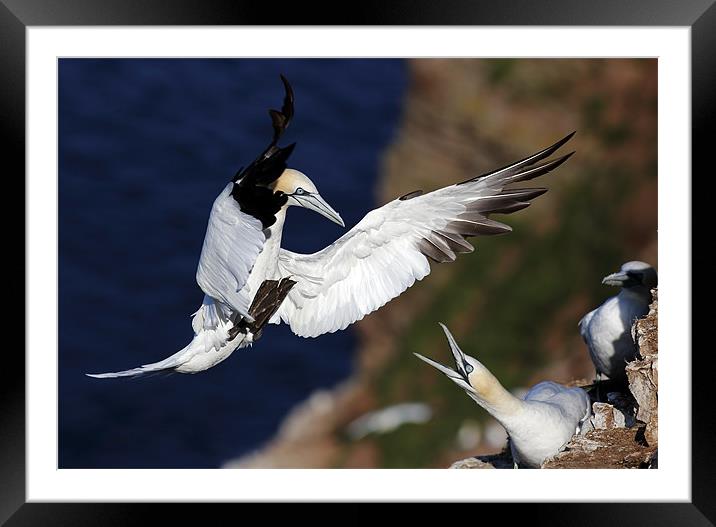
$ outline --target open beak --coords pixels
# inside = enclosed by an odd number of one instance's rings
[[[622,287],[634,284],[635,281],[627,272],[622,271],[615,273],[611,274],[603,278],[602,284],[612,286],[617,286]]]
[[[469,393],[475,394],[476,393],[474,389],[465,379],[461,374],[430,359],[418,353],[413,352],[415,356],[442,372],[456,384]]]
[[[463,380],[461,375],[455,371],[432,360],[418,353],[414,352],[414,356],[415,355],[422,360],[440,371],[448,377],[455,381],[461,381]]]
[[[455,359],[457,371],[453,370],[417,353],[414,353],[417,357],[439,370],[467,392],[474,394],[476,393],[473,387],[469,384],[468,375],[465,369],[466,362],[464,354],[458,346],[449,330],[441,323],[440,324],[448,339],[452,353]]]
[[[465,366],[467,363],[465,359],[465,355],[459,347],[454,338],[448,329],[443,323],[439,323],[445,334],[447,338],[456,363],[456,367],[463,377],[466,378],[467,374]]]
[[[312,210],[320,214],[343,227],[345,227],[345,224],[338,212],[333,209],[318,193],[314,194],[308,194],[300,196],[296,195],[292,196],[298,203],[302,207]]]

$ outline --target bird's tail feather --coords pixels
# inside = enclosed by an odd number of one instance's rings
[[[87,376],[95,378],[105,378],[134,377],[139,376],[154,372],[159,372],[165,370],[173,369],[182,364],[192,356],[187,352],[191,346],[191,344],[164,360],[143,365],[137,368],[116,372],[93,374],[88,373]]]
[[[167,370],[174,370],[183,373],[195,373],[214,366],[230,355],[236,348],[245,346],[246,336],[249,332],[253,335],[251,343],[259,338],[263,328],[274,314],[296,282],[288,278],[283,278],[279,281],[266,279],[261,285],[255,296],[249,311],[250,322],[243,317],[236,326],[231,326],[227,316],[211,298],[205,297],[202,307],[195,313],[192,323],[195,333],[194,338],[190,344],[175,354],[161,361],[144,365],[140,367],[122,371],[87,375],[94,378],[106,378],[135,377]]]

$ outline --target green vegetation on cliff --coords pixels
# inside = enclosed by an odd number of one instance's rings
[[[380,467],[411,467],[444,466],[445,453],[455,449],[455,437],[465,419],[485,422],[489,416],[452,384],[411,356],[414,351],[447,363],[451,357],[438,321],[448,324],[465,352],[482,360],[509,389],[524,387],[546,378],[562,381],[593,375],[577,330],[577,321],[613,292],[600,283],[601,278],[628,259],[644,259],[656,265],[656,63],[648,60],[584,61],[565,60],[483,61],[437,60],[413,62],[413,82],[402,133],[387,159],[383,198],[420,187],[428,190],[444,185],[452,174],[468,177],[529,154],[575,128],[578,133],[565,148],[577,150],[576,155],[554,172],[532,183],[551,188],[527,210],[497,218],[513,226],[513,232],[499,237],[473,239],[477,251],[445,266],[439,288],[418,286],[384,308],[383,316],[410,319],[393,333],[394,349],[383,365],[369,376],[378,408],[405,401],[428,401],[436,415],[425,425],[406,425],[393,432],[367,439],[375,443]],[[476,152],[484,151],[479,168],[463,145],[445,146],[438,153],[427,144],[439,130],[449,136],[458,129]],[[365,343],[370,348],[371,321],[366,320]]]

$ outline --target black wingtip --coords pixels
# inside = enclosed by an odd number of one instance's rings
[[[272,141],[264,151],[245,169],[240,169],[232,180],[235,184],[231,194],[238,203],[242,211],[260,220],[264,229],[274,224],[276,220],[275,215],[280,208],[285,205],[288,198],[283,193],[276,193],[271,190],[270,185],[279,178],[287,166],[287,161],[294,149],[296,142],[282,148],[276,145],[288,126],[294,114],[294,96],[292,88],[288,80],[284,75],[280,74],[285,93],[281,110],[272,109],[268,111],[274,131]]]
[[[284,86],[285,93],[284,100],[282,108],[282,113],[287,116],[287,120],[290,121],[294,115],[294,103],[295,99],[293,90],[291,85],[286,77],[282,74],[280,74],[280,77]],[[286,126],[288,126],[288,122],[287,122]]]
[[[281,74],[280,75],[280,79],[281,79],[284,86],[287,94],[291,96],[293,96],[293,91],[289,81],[288,80],[285,75]]]
[[[544,162],[521,173],[517,174],[511,178],[510,182],[527,181],[548,173],[554,170],[568,160],[576,151],[573,151],[560,157]]]
[[[543,159],[550,156],[560,148],[572,138],[576,134],[576,130],[575,130],[558,141],[552,145],[546,148],[541,152],[537,155]]]
[[[556,147],[555,150],[559,149],[559,148],[570,140],[577,132],[578,131],[574,130],[562,139],[556,143]]]
[[[559,142],[560,146],[561,146],[569,141],[577,132],[578,131],[574,130],[566,136]]]
[[[286,161],[293,151],[296,145],[296,142],[294,142],[281,149],[281,150],[284,156],[284,161]]]
[[[576,151],[572,151],[567,154],[556,160],[556,164],[553,166],[556,167],[563,163],[571,157],[576,153]]]
[[[575,135],[577,131],[575,130],[574,130],[556,143],[554,144],[558,148],[567,142]]]
[[[294,106],[294,94],[291,85],[284,75],[280,73],[280,77],[283,83],[285,92],[281,110],[271,109],[268,110],[271,119],[274,132],[272,142],[270,146],[276,145],[278,141],[288,127],[295,113]]]
[[[518,161],[502,167],[498,169],[464,181],[457,184],[460,185],[475,182],[487,178],[498,178],[503,180],[514,179],[513,177],[521,172],[526,173],[536,173],[535,169],[525,171],[524,168],[534,165],[540,161],[549,157],[553,154],[574,136],[576,132],[576,129],[555,143],[543,149],[538,152]],[[566,160],[567,156],[562,161]]]

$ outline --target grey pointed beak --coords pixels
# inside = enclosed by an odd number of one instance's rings
[[[293,196],[300,206],[314,211],[320,214],[343,227],[346,226],[339,213],[332,208],[319,194],[315,193],[313,194],[308,194],[300,196],[295,195]]]
[[[465,362],[465,355],[459,347],[453,336],[446,326],[443,323],[439,322],[439,324],[443,330],[447,338],[453,355],[455,360],[456,366],[460,369],[462,369]]]
[[[475,394],[476,393],[473,387],[463,378],[461,374],[430,359],[418,353],[412,353],[417,357],[435,368],[444,374],[464,390],[469,393]]]
[[[602,283],[603,285],[616,286],[622,287],[627,286],[634,282],[633,278],[629,276],[628,272],[621,271],[616,273],[611,274],[603,278]]]
[[[465,359],[465,355],[459,347],[450,332],[444,324],[439,323],[443,330],[448,340],[456,365],[456,370],[451,369],[417,353],[413,354],[440,371],[448,377],[459,386],[469,393],[474,394],[476,393],[474,389],[469,382],[468,375],[472,370],[472,366],[468,365]]]
[[[453,370],[434,361],[418,353],[414,352],[413,354],[422,360],[435,368],[453,380],[462,380],[462,377],[458,373]]]

